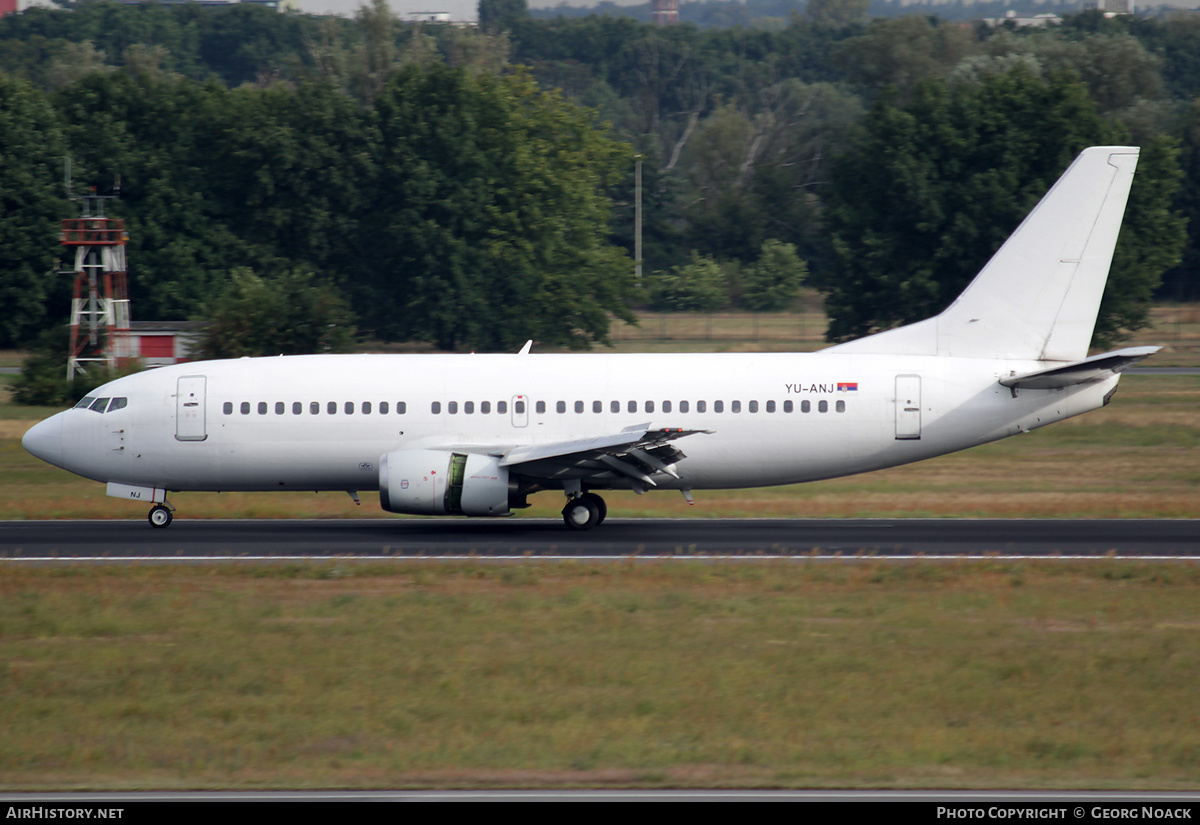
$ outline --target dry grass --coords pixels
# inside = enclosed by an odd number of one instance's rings
[[[1200,673],[1200,625],[1195,618],[1200,572],[1193,566],[1020,564],[876,565],[800,562],[747,565],[694,563],[514,565],[356,565],[335,561],[314,565],[109,569],[0,567],[0,788],[408,787],[555,786],[1194,788],[1200,776],[1200,710],[1193,690]]]

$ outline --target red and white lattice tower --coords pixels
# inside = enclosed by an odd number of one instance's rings
[[[62,221],[61,245],[73,251],[75,275],[70,323],[70,346],[68,354],[67,379],[71,382],[77,374],[86,374],[88,365],[99,363],[112,370],[133,356],[125,249],[128,238],[123,220],[105,217],[103,209],[104,197],[96,196],[93,189],[91,195],[72,199],[81,201],[81,217]]]

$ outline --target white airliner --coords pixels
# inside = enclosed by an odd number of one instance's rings
[[[955,302],[937,317],[808,354],[529,354],[453,355],[320,355],[197,362],[152,370],[111,381],[74,407],[32,427],[22,441],[27,451],[54,465],[107,484],[108,495],[153,504],[148,521],[163,528],[173,520],[167,492],[301,490],[379,491],[381,506],[390,513],[507,516],[537,490],[565,491],[564,521],[571,529],[586,530],[605,520],[606,506],[597,489],[680,490],[690,503],[692,490],[780,485],[861,473],[942,455],[1040,427],[1105,405],[1115,392],[1121,370],[1158,350],[1144,346],[1086,357],[1138,156],[1136,147],[1093,147],[1084,151]]]

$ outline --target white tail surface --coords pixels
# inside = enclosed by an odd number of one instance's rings
[[[997,359],[1073,361],[1086,357],[1138,158],[1138,147],[1091,147],[1083,151],[952,305],[939,315],[911,325],[868,336],[826,350],[851,353],[933,355]]]

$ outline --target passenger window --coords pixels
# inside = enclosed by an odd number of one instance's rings
[[[828,403],[825,399],[818,402],[818,410],[820,413],[824,413],[828,412]]]
[[[583,401],[578,400],[574,402],[574,407],[575,413],[580,414],[584,412],[585,405]]]
[[[766,406],[765,408],[767,413],[776,413],[776,403],[773,399],[766,402]]]
[[[481,401],[480,404],[480,414],[489,414],[491,411],[491,406],[490,401]]]
[[[802,413],[809,413],[811,410],[811,404],[809,400],[805,400],[801,402],[800,409]]]
[[[560,414],[566,412],[566,406],[564,401],[557,401],[556,404],[556,412]]]
[[[755,400],[751,400],[753,401],[748,402],[748,411],[751,413],[758,413],[758,402]]]
[[[668,400],[662,403],[662,411],[665,413],[670,413],[672,410],[672,402]]]
[[[225,402],[223,405],[223,413],[226,415],[231,415],[233,411],[233,406],[232,402]]]
[[[644,409],[648,413],[653,413],[655,408],[654,401],[646,401]]]
[[[344,402],[344,411],[346,415],[354,414],[355,411],[354,402]]]
[[[361,406],[361,410],[363,414],[370,414],[372,410],[372,406],[371,402],[362,402]]]
[[[632,400],[628,402],[627,408],[629,413],[637,413],[637,402]]]
[[[689,413],[689,402],[685,400],[680,402],[680,413]]]
[[[507,414],[507,401],[497,401],[497,414]],[[522,413],[524,412],[525,406],[523,401],[516,402],[517,412]]]
[[[319,402],[310,402],[310,414],[316,415],[319,414],[320,408]]]
[[[615,400],[611,401],[610,408],[611,413],[620,413],[620,402]]]
[[[846,409],[846,405],[844,400],[838,400],[836,403],[836,412],[840,413],[844,413]]]
[[[110,400],[107,396],[103,398],[97,398],[91,405],[90,409],[99,413],[104,413]]]
[[[431,403],[431,414],[441,414],[441,403],[436,401]]]
[[[602,402],[598,400],[594,400],[592,405],[592,409],[593,413],[598,414],[602,412],[603,406]]]
[[[794,409],[793,400],[785,400],[783,407],[783,411],[786,413],[792,413]]]
[[[267,402],[257,402],[257,410],[258,414],[263,415],[267,414],[268,410],[268,406]]]
[[[740,400],[735,400],[731,402],[731,413],[741,413],[741,404]]]
[[[240,413],[247,416],[250,412],[250,402],[241,402],[240,407]]]
[[[463,410],[465,414],[474,414],[474,402],[468,401],[463,403]]]
[[[450,401],[447,406],[449,414],[453,415],[458,413],[458,402],[454,401]]]
[[[389,410],[389,402],[379,402],[379,412],[382,416],[388,414]]]
[[[280,415],[284,415],[286,407],[284,402],[275,402],[275,414]]]
[[[301,415],[303,410],[303,406],[301,402],[294,402],[292,406],[292,413],[295,415]]]
[[[701,400],[697,402],[697,413],[706,413],[706,401]]]
[[[401,415],[406,414],[406,402],[397,402],[396,407],[396,412]]]
[[[715,400],[713,406],[714,413],[723,413],[724,409],[723,401],[719,400]]]
[[[538,414],[545,414],[546,410],[546,405],[544,401],[538,401],[535,405],[535,412]],[[518,410],[518,414],[522,411]]]
[[[331,401],[327,403],[327,414],[333,415],[337,413],[337,403]]]

